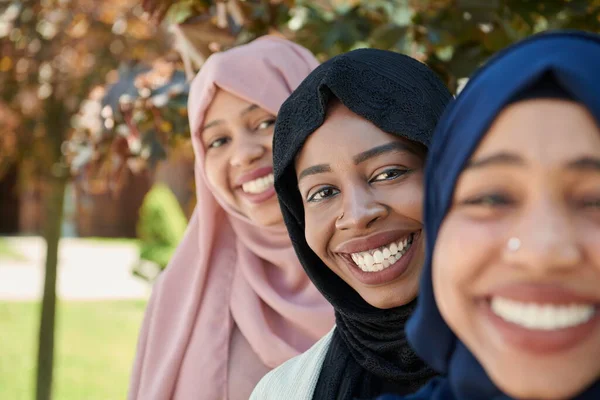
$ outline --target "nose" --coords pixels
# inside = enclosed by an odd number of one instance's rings
[[[568,211],[550,201],[544,201],[536,204],[525,212],[513,231],[511,236],[517,238],[521,246],[515,250],[508,249],[505,253],[508,261],[518,266],[540,274],[546,274],[552,271],[556,272],[565,271],[576,267],[581,264],[583,256],[572,221]]]
[[[367,188],[360,186],[355,186],[350,189],[345,191],[342,203],[342,211],[340,216],[336,222],[336,229],[341,230],[364,230],[369,228],[378,220],[384,219],[389,212],[389,208],[378,202],[372,192]]]
[[[249,166],[264,156],[267,150],[262,142],[257,138],[253,136],[248,132],[236,135],[232,148],[232,155],[230,159],[230,165],[234,167],[244,167]]]

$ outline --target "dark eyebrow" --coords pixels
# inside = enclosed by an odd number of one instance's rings
[[[566,164],[569,169],[582,170],[593,171],[600,172],[600,159],[592,156],[585,156],[570,162]]]
[[[258,109],[259,107],[258,105],[254,104],[251,105],[245,109],[240,113],[240,116],[243,116],[254,110]]]
[[[252,104],[240,112],[239,116],[243,116],[254,110],[259,108],[259,106],[255,104]],[[202,129],[202,131],[206,130],[207,129],[220,124],[224,122],[221,120],[214,120],[205,125]]]
[[[318,174],[320,173],[331,172],[331,167],[327,164],[318,164],[320,165],[315,165],[307,168],[302,171],[299,175],[298,180],[298,182],[303,178],[307,176],[312,175]]]
[[[353,157],[353,162],[357,165],[367,160],[385,153],[396,151],[407,151],[418,155],[418,151],[413,148],[409,145],[401,142],[391,142],[386,144],[385,144],[360,153]],[[319,164],[305,169],[299,174],[298,181],[307,176],[327,172],[331,172],[331,167],[327,164]]]
[[[523,159],[519,156],[513,153],[505,152],[501,152],[488,156],[475,160],[470,160],[467,164],[465,168],[466,169],[481,168],[486,166],[495,165],[524,165],[525,163]]]
[[[389,152],[400,151],[407,151],[414,154],[418,155],[417,151],[409,145],[401,142],[395,141],[379,146],[375,147],[371,149],[358,154],[353,157],[354,164],[357,165],[367,160],[372,158]]]

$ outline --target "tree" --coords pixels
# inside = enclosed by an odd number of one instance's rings
[[[442,76],[452,90],[456,89],[459,78],[467,77],[492,54],[514,42],[534,33],[550,29],[567,28],[600,31],[600,1],[596,0],[324,0],[317,1],[299,0],[242,1],[236,0],[142,0],[141,4],[155,24],[165,18],[172,23],[185,25],[197,18],[208,19],[218,28],[235,36],[235,44],[244,42],[263,34],[277,32],[308,47],[322,60],[357,47],[374,47],[406,53],[428,64]]]
[[[157,29],[143,22],[139,17],[143,11],[133,1],[53,0],[31,0],[11,3],[4,9],[0,18],[1,55],[0,64],[0,104],[20,121],[13,131],[18,138],[9,157],[0,159],[0,168],[8,160],[27,162],[30,166],[29,179],[41,179],[46,213],[44,235],[47,247],[44,288],[40,322],[36,398],[42,400],[51,399],[56,301],[56,283],[58,254],[65,186],[71,177],[71,169],[65,156],[64,142],[70,135],[72,118],[92,88],[102,82],[125,59],[151,59],[165,51],[165,43],[157,34]]]

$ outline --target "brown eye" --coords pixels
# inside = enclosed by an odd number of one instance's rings
[[[586,199],[581,202],[583,208],[590,209],[600,209],[600,198],[588,198],[590,199]]]
[[[494,207],[507,206],[513,202],[506,196],[499,194],[490,194],[488,195],[484,195],[471,198],[466,200],[462,202],[463,205],[480,206],[490,207]]]
[[[390,181],[398,178],[404,175],[410,171],[406,169],[391,168],[375,176],[370,182]]]
[[[320,189],[308,197],[307,201],[310,202],[318,202],[334,196],[338,194],[339,194],[339,190],[336,189],[332,187],[328,186],[329,187],[324,187]]]
[[[266,129],[270,127],[275,123],[275,119],[270,119],[262,122],[258,125],[257,129]]]
[[[208,148],[209,149],[217,148],[222,146],[228,142],[230,140],[227,138],[217,138],[209,143]]]

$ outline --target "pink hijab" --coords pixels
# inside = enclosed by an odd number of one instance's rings
[[[265,366],[273,368],[307,349],[333,327],[333,309],[311,283],[297,259],[284,225],[273,227],[259,227],[213,194],[204,174],[204,149],[199,137],[204,115],[219,87],[276,115],[282,103],[318,63],[308,50],[287,40],[267,35],[250,43],[210,56],[191,85],[188,111],[196,160],[195,169],[197,204],[183,240],[167,268],[155,285],[141,330],[129,395],[129,400],[189,399],[208,400],[227,399],[229,346],[232,328],[236,326]]]

